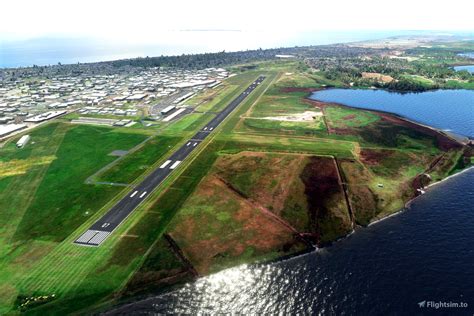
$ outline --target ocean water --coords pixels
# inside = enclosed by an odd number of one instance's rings
[[[39,65],[53,65],[59,62],[66,64],[105,61],[127,58],[211,52],[230,51],[265,48],[318,45],[379,39],[397,35],[409,35],[418,34],[423,31],[307,31],[291,32],[257,31],[227,30],[177,30],[175,31],[162,31],[154,38],[150,38],[146,43],[133,41],[133,39],[112,40],[105,38],[65,38],[57,37],[37,38],[25,40],[4,39],[0,38],[0,68]]]
[[[391,112],[408,118],[415,121],[458,134],[470,137],[474,137],[474,91],[468,90],[439,90],[416,93],[399,93],[382,90],[335,89],[329,89],[316,92],[311,95],[311,99],[323,101],[339,103],[355,107]]]
[[[202,278],[175,291],[143,300],[113,309],[107,313],[111,315],[136,314],[187,314],[208,313],[213,314],[228,313],[251,314],[358,315],[473,315],[474,311],[474,206],[474,168],[427,189],[427,193],[414,200],[407,210],[368,227],[358,230],[353,234],[329,247],[285,261],[268,264],[242,266],[230,269]],[[468,307],[440,307],[440,302],[449,304]],[[418,303],[426,301],[425,307],[419,307]]]

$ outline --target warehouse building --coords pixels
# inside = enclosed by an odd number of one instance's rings
[[[168,106],[159,112],[163,115],[167,115],[168,114],[176,108],[175,106],[171,105],[169,106]]]

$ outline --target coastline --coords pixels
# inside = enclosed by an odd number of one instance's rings
[[[372,226],[372,225],[385,220],[389,218],[400,214],[404,212],[409,209],[412,202],[413,202],[421,196],[425,194],[425,193],[413,197],[404,204],[404,207],[397,211],[393,213],[373,221],[368,224],[367,227]],[[428,189],[446,181],[474,168],[474,166],[471,166],[464,169],[441,180],[437,181],[434,182],[425,187],[424,188],[424,189]],[[349,236],[350,234],[346,235]]]
[[[445,131],[411,119],[399,114],[381,110],[377,110],[361,107],[357,107],[335,102],[327,102],[320,100],[311,98],[311,95],[315,92],[328,89],[308,89],[308,94],[304,99],[317,106],[328,106],[332,105],[355,109],[363,110],[378,114],[389,115],[411,124],[428,129],[431,131],[449,139],[450,140],[463,146],[466,146],[472,138],[469,136],[451,133],[465,138],[466,142],[458,140]],[[416,195],[404,203],[404,207],[395,212],[379,218],[377,218],[370,222],[366,227],[373,225],[389,218],[397,215],[407,210],[412,202],[423,194]],[[429,188],[445,181],[473,168],[474,166],[470,166],[461,170],[438,181],[431,183],[422,189],[429,189]],[[357,226],[348,234],[332,242],[336,242],[346,238],[356,232],[356,230],[364,226]]]
[[[406,117],[400,114],[382,110],[377,110],[363,107],[359,107],[351,106],[346,104],[335,102],[328,102],[316,99],[311,98],[312,93],[320,91],[328,90],[333,89],[343,89],[350,90],[352,89],[346,88],[329,88],[325,89],[319,89],[309,92],[305,99],[310,102],[316,102],[329,105],[335,105],[355,109],[363,110],[371,112],[383,114],[387,115],[391,115],[397,118],[405,121],[409,123],[417,125],[431,130],[439,133],[457,142],[460,142],[450,135],[448,133],[457,135],[465,138],[469,140],[474,138],[474,135],[472,136],[455,133],[451,131],[448,132],[442,129],[434,127],[418,121]],[[390,92],[389,90],[383,89],[375,89],[377,90]],[[450,90],[448,89],[437,89],[431,91],[442,90]],[[365,89],[360,89],[354,88],[353,90],[367,90]]]

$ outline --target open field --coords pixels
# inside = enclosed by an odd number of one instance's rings
[[[314,80],[305,76],[300,76],[280,74],[274,85],[268,89],[267,93],[244,115],[242,115],[237,130],[241,132],[249,132],[256,131],[262,133],[301,135],[318,135],[325,132],[326,128],[321,111],[312,104],[303,100],[309,91],[305,90],[308,84],[314,83]],[[305,113],[315,113],[308,119],[301,119]],[[296,90],[290,92],[284,90],[288,87],[295,87],[290,84],[296,85]],[[300,92],[298,88],[304,88]]]
[[[325,243],[331,241],[348,233],[352,225],[335,162],[332,158],[295,154],[244,152],[239,154],[227,156],[221,156],[216,165],[217,175],[220,180],[239,194],[264,209],[274,213],[280,217],[301,233],[306,233],[312,236],[312,240],[317,243]]]
[[[86,177],[94,172],[98,168],[116,159],[108,154],[114,150],[120,149],[127,150],[146,138],[142,135],[115,133],[112,129],[87,126],[69,126],[57,125],[56,129],[65,130],[64,135],[52,133],[51,138],[60,137],[54,155],[56,159],[52,159],[44,175],[39,180],[38,186],[30,194],[31,200],[23,215],[22,219],[14,235],[14,239],[21,240],[28,240],[33,238],[60,241],[64,238],[87,218],[93,214],[118,191],[114,188],[93,186],[84,184]],[[7,194],[2,197],[7,200],[11,197]],[[35,143],[28,146],[35,147],[40,144]],[[54,218],[50,214],[55,214]]]
[[[0,231],[1,255],[1,272],[2,285],[0,286],[1,300],[0,310],[5,312],[6,304],[14,303],[16,294],[21,296],[23,292],[20,281],[29,278],[39,263],[58,247],[59,243],[69,236],[75,229],[94,214],[115,195],[121,190],[117,188],[89,185],[84,184],[85,179],[99,168],[116,159],[108,154],[116,149],[127,150],[145,139],[146,135],[122,133],[110,128],[87,126],[77,126],[61,123],[51,123],[31,132],[32,141],[24,149],[17,149],[11,143],[1,150],[6,152],[2,156],[11,161],[24,161],[28,162],[32,159],[48,158],[49,164],[30,164],[26,173],[7,177],[1,179],[0,204],[2,227]]]
[[[257,208],[228,187],[217,178],[208,175],[184,205],[172,222],[170,229],[170,234],[199,273],[204,274],[222,269],[240,262],[244,263],[253,262],[260,259],[272,259],[296,251],[304,249],[304,244],[295,240],[292,231]]]
[[[183,138],[180,137],[157,136],[147,142],[135,152],[128,154],[121,160],[99,175],[95,181],[128,184],[134,181],[139,176],[167,153]]]

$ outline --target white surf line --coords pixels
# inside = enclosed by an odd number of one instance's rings
[[[174,165],[171,165],[170,169],[174,169],[182,162],[180,161],[176,161],[176,162],[172,164]]]
[[[172,114],[168,116],[161,121],[166,122],[167,122],[171,120],[175,117],[180,114],[184,111],[186,110],[186,108],[182,108],[178,110]]]
[[[143,198],[147,193],[146,191],[142,193],[139,197],[139,198]]]
[[[164,168],[173,161],[171,160],[167,160],[166,162],[162,164],[159,168],[163,169]]]
[[[130,198],[133,198],[138,192],[138,190],[134,192],[130,195]]]

